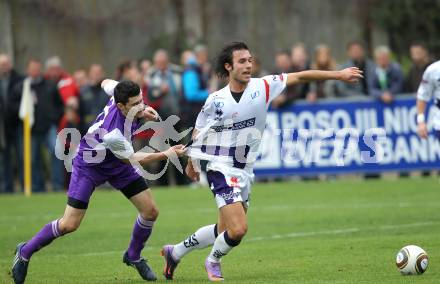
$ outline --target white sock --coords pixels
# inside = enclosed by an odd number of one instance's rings
[[[193,234],[183,241],[176,245],[175,245],[172,253],[172,257],[176,260],[179,260],[188,253],[195,249],[202,249],[213,244],[216,239],[216,224],[212,224],[200,228]]]
[[[218,236],[215,241],[212,249],[210,255],[209,253],[208,260],[211,262],[218,263],[220,262],[222,257],[226,255],[236,246],[240,243],[240,241],[236,241],[229,238],[229,237],[226,230]]]

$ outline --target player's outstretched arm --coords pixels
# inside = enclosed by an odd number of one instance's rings
[[[153,162],[169,159],[168,158],[176,155],[180,158],[186,151],[186,149],[184,145],[175,145],[177,146],[173,146],[166,150],[162,152],[156,153],[134,153],[130,158],[130,160],[133,160],[138,162],[143,166],[145,166]],[[129,160],[125,161],[129,163]]]
[[[291,85],[303,83],[307,83],[312,81],[331,80],[338,80],[350,83],[355,83],[361,78],[363,78],[362,71],[355,67],[351,67],[338,71],[330,71],[314,70],[310,70],[292,73],[287,74],[287,85]]]

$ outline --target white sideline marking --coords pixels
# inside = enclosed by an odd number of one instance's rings
[[[280,235],[275,235],[263,237],[256,237],[247,239],[247,241],[260,241],[276,239],[287,238],[293,238],[309,236],[324,235],[332,235],[343,234],[354,233],[362,231],[377,230],[390,230],[402,228],[415,227],[435,225],[440,224],[440,222],[419,222],[417,223],[402,224],[390,225],[385,225],[372,227],[356,228],[340,229],[319,231],[303,232],[299,232]]]
[[[360,229],[356,228],[349,228],[347,229],[328,230],[322,231],[300,232],[292,233],[281,235],[275,235],[263,237],[257,237],[246,239],[246,241],[260,241],[276,239],[289,238],[293,238],[309,236],[323,235],[332,234],[341,234],[352,233],[360,231]]]

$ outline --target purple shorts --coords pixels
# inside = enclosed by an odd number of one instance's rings
[[[87,209],[90,198],[95,188],[103,183],[108,182],[115,188],[119,190],[128,198],[129,198],[144,190],[148,189],[148,186],[144,178],[140,176],[138,172],[129,164],[122,164],[112,168],[103,168],[98,165],[83,165],[74,158],[73,166],[69,188],[67,193],[69,205],[75,208],[82,209]]]

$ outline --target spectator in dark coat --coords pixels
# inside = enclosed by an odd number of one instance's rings
[[[375,69],[375,65],[373,61],[366,57],[364,47],[362,43],[357,41],[353,41],[347,45],[347,49],[348,61],[343,64],[340,69],[343,69],[351,67],[356,67],[363,71],[364,78],[362,78],[356,83],[347,83],[338,81],[340,96],[344,97],[364,95],[365,96],[369,94],[368,85],[368,80],[374,75]]]
[[[35,192],[42,192],[46,190],[43,169],[42,148],[44,145],[49,153],[53,153],[56,149],[50,145],[50,129],[57,124],[63,113],[63,104],[56,84],[47,80],[43,77],[41,62],[35,59],[31,59],[27,65],[27,75],[30,80],[30,88],[34,103],[34,123],[32,127],[32,190]],[[19,108],[24,86],[24,81],[17,85],[13,92],[13,103],[17,112]]]
[[[109,100],[108,96],[101,87],[101,83],[104,78],[104,72],[102,66],[98,64],[92,64],[89,69],[88,76],[88,84],[83,87],[80,91],[80,106],[79,108],[81,120],[81,125],[83,126],[82,135],[88,129],[105,106]]]
[[[19,125],[18,110],[15,112],[11,106],[11,101],[13,90],[22,80],[23,76],[17,73],[13,68],[11,60],[9,56],[5,54],[0,54],[0,193],[4,192],[11,193],[14,191],[14,181],[15,173],[20,171],[14,161],[17,161],[19,154],[22,150],[17,147],[18,143],[19,135],[21,135],[21,129],[17,126]]]
[[[410,50],[410,55],[412,64],[407,75],[405,79],[405,83],[404,92],[409,93],[416,93],[422,79],[423,74],[426,68],[433,62],[430,57],[427,49],[424,45],[416,43],[411,45]]]
[[[375,56],[376,66],[375,73],[369,81],[369,92],[371,96],[378,98],[383,102],[387,104],[391,103],[394,99],[394,96],[402,92],[403,88],[403,84],[404,80],[402,71],[400,67],[397,63],[391,61],[391,54],[389,48],[385,46],[380,46],[375,49]]]

